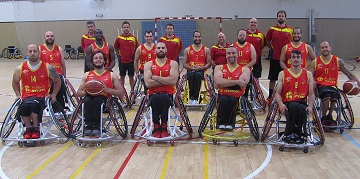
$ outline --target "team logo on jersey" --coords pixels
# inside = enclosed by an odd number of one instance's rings
[[[323,66],[323,64],[319,64],[318,63],[317,68],[322,68]]]
[[[290,82],[292,79],[292,77],[286,77],[285,81],[286,79],[286,82]]]
[[[190,54],[194,54],[194,50],[193,52],[191,49]]]
[[[48,52],[46,50],[42,50],[42,54],[46,54]]]

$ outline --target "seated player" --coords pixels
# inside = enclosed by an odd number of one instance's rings
[[[187,78],[189,86],[190,104],[199,104],[198,97],[199,99],[199,94],[201,86],[201,80],[204,79],[204,73],[211,65],[211,60],[210,51],[208,48],[201,44],[201,33],[198,31],[194,31],[193,36],[194,44],[190,46],[184,50],[183,65],[187,70]]]
[[[278,81],[276,89],[275,98],[278,105],[281,113],[286,116],[286,126],[284,134],[284,140],[289,143],[303,143],[304,140],[300,137],[303,137],[307,136],[305,129],[307,118],[307,111],[311,116],[315,98],[313,87],[313,78],[311,73],[301,67],[302,61],[301,52],[298,50],[292,50],[290,57],[291,67],[279,73]]]
[[[234,129],[235,125],[236,114],[238,107],[239,98],[244,94],[246,86],[249,82],[250,78],[250,69],[245,66],[240,66],[237,62],[238,52],[236,48],[231,45],[226,51],[227,64],[219,65],[215,66],[214,79],[214,84],[215,88],[218,88],[218,99],[217,128],[221,129],[230,130]]]
[[[337,126],[336,122],[331,115],[334,110],[337,99],[339,99],[339,95],[337,86],[338,76],[338,70],[341,70],[349,79],[354,80],[360,85],[358,78],[346,68],[344,63],[341,59],[336,56],[332,55],[331,52],[332,48],[327,41],[320,42],[320,48],[321,56],[317,57],[314,61],[312,61],[309,67],[309,71],[311,71],[314,77],[314,81],[315,81],[318,92],[318,94],[322,101],[322,124],[330,126]],[[330,102],[330,107],[328,106]]]
[[[167,130],[167,124],[169,111],[168,110],[172,103],[173,95],[175,92],[176,87],[175,86],[177,80],[179,76],[178,71],[178,65],[176,61],[166,58],[166,51],[167,53],[166,45],[162,42],[156,43],[156,54],[157,58],[150,61],[145,64],[144,69],[144,78],[146,85],[148,88],[148,92],[150,105],[152,109],[152,117],[154,125],[154,128],[152,133],[154,137],[158,138],[162,138],[170,136]],[[161,119],[161,125],[160,122],[160,117]]]
[[[110,71],[105,68],[106,59],[106,55],[101,51],[97,51],[92,54],[92,61],[94,69],[84,74],[78,90],[77,91],[77,95],[80,97],[84,97],[84,107],[85,127],[84,136],[100,136],[101,105],[110,97],[113,96],[120,97],[124,95],[124,90],[120,82],[120,80],[116,74]],[[91,80],[98,80],[104,84],[103,89],[101,93],[97,95],[92,95],[87,93],[85,89],[85,83]]]
[[[44,62],[39,59],[39,49],[37,45],[33,44],[28,46],[27,55],[30,59],[26,62],[24,62],[16,68],[13,75],[12,86],[17,98],[20,98],[22,101],[18,109],[20,115],[23,121],[26,128],[24,135],[24,139],[36,139],[40,138],[39,122],[41,123],[42,116],[42,112],[45,107],[45,97],[49,94],[51,83],[49,82],[54,82],[54,86],[51,95],[50,95],[52,102],[56,102],[56,96],[60,88],[61,84],[60,80],[59,75],[54,67]]]

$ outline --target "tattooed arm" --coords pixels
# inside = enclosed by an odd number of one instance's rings
[[[58,73],[55,68],[51,65],[48,64],[49,75],[51,80],[54,84],[53,89],[51,96],[52,103],[53,102],[57,101],[56,100],[56,96],[59,90],[60,90],[61,84],[61,80]]]
[[[339,67],[342,72],[351,80],[355,80],[357,82],[358,86],[360,86],[360,82],[358,78],[349,70],[345,67],[345,64],[343,60],[339,58],[338,61],[339,59]]]

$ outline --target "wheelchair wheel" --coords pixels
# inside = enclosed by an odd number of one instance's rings
[[[128,106],[129,108],[130,104],[130,100],[126,90],[125,87],[123,89],[125,90],[125,94],[119,99],[121,104],[124,106]]]
[[[82,108],[83,100],[80,100],[72,116],[70,124],[70,134],[72,134],[76,132],[80,131],[82,124]]]
[[[192,137],[191,133],[193,132],[189,118],[187,114],[185,106],[178,95],[178,93],[175,98],[175,105],[179,108],[180,114],[180,115],[182,119],[185,124],[185,126],[188,132],[189,132],[189,136]]]
[[[341,90],[338,91],[340,91],[341,105],[341,112],[344,118],[344,121],[348,124],[345,124],[351,128],[353,126],[354,122],[354,115],[349,101],[345,93]]]
[[[111,98],[111,99],[108,105],[109,105],[110,113],[111,120],[112,120],[118,134],[124,139],[127,137],[128,129],[128,127],[126,117],[124,112],[117,98]]]
[[[70,51],[67,51],[67,49],[64,53],[64,59],[69,59],[70,57]]]
[[[70,48],[72,49],[69,51],[69,56],[72,60],[76,59],[76,50],[74,48]]]
[[[257,121],[255,116],[255,112],[254,112],[250,103],[247,98],[243,97],[241,97],[241,106],[242,114],[244,114],[248,125],[251,133],[257,142],[259,139],[259,131]]]
[[[70,99],[70,101],[74,108],[76,108],[77,107],[79,103],[79,99],[76,92],[74,88],[68,79],[65,79],[66,88],[66,92],[68,96]]]
[[[18,113],[17,113],[19,105],[20,105],[21,101],[20,99],[17,99],[13,104],[10,109],[5,118],[1,128],[1,139],[3,140],[8,137],[11,133],[16,123],[16,121],[18,117]]]
[[[16,48],[14,51],[14,54],[13,55],[15,59],[18,59],[22,57],[20,49]]]
[[[276,116],[279,115],[278,105],[274,100],[271,105],[269,107],[269,111],[265,120],[264,127],[263,125],[261,136],[261,141],[264,142],[267,137],[270,130],[274,121]]]
[[[215,93],[215,88],[214,90],[212,79],[211,81],[211,76],[207,74],[205,74],[205,80],[204,80],[205,82],[205,86],[207,91],[209,92],[209,96],[212,97],[213,97]]]
[[[256,102],[260,104],[263,108],[265,111],[265,105],[266,107],[265,100],[265,99],[261,88],[259,83],[258,79],[254,77],[253,79],[253,83],[255,95],[255,98]]]
[[[139,124],[140,123],[143,112],[145,112],[146,108],[146,104],[148,96],[146,95],[142,100],[139,107],[137,112],[135,116],[135,117],[131,130],[130,129],[131,138],[134,138],[134,135],[136,131],[136,129]]]
[[[314,108],[313,110],[312,119],[312,126],[308,128],[311,130],[307,132],[309,133],[307,134],[311,134],[313,130],[317,136],[313,135],[314,145],[320,145],[324,144],[325,140],[325,138],[324,131],[322,126],[321,121],[317,112]]]
[[[58,102],[52,103],[50,99],[47,102],[47,106],[48,106],[50,113],[49,111],[50,116],[54,123],[56,127],[65,137],[69,137],[70,135],[70,130],[69,126],[70,126],[68,118],[64,110]]]
[[[179,81],[179,82],[177,90],[177,94],[179,94],[181,98],[180,98],[183,102],[183,104],[188,104],[190,99],[189,98],[189,88],[187,86],[187,78],[186,74],[184,74]]]
[[[142,77],[140,75],[140,73],[135,80],[133,91],[132,90],[129,96],[129,102],[130,100],[129,107],[130,108],[131,108],[135,102],[136,98],[139,96],[141,88],[142,88],[142,80],[141,82]]]
[[[2,51],[2,55],[1,53],[2,58],[7,58],[8,56],[8,52],[9,54],[8,49],[9,48],[4,48]]]
[[[198,131],[200,137],[203,135],[201,134],[205,129],[212,117],[214,108],[216,107],[216,97],[213,97],[210,102],[208,106],[200,123]],[[213,127],[215,127],[214,125]]]

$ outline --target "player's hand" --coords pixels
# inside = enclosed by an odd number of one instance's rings
[[[52,103],[55,103],[56,101],[56,95],[55,94],[51,94],[50,97]]]
[[[285,111],[288,110],[286,106],[284,105],[286,104],[281,103],[283,104],[279,104],[279,109],[281,113],[281,114],[285,115]]]
[[[308,113],[308,115],[312,115],[313,113],[313,108],[308,106],[307,108],[306,106],[306,110]]]

